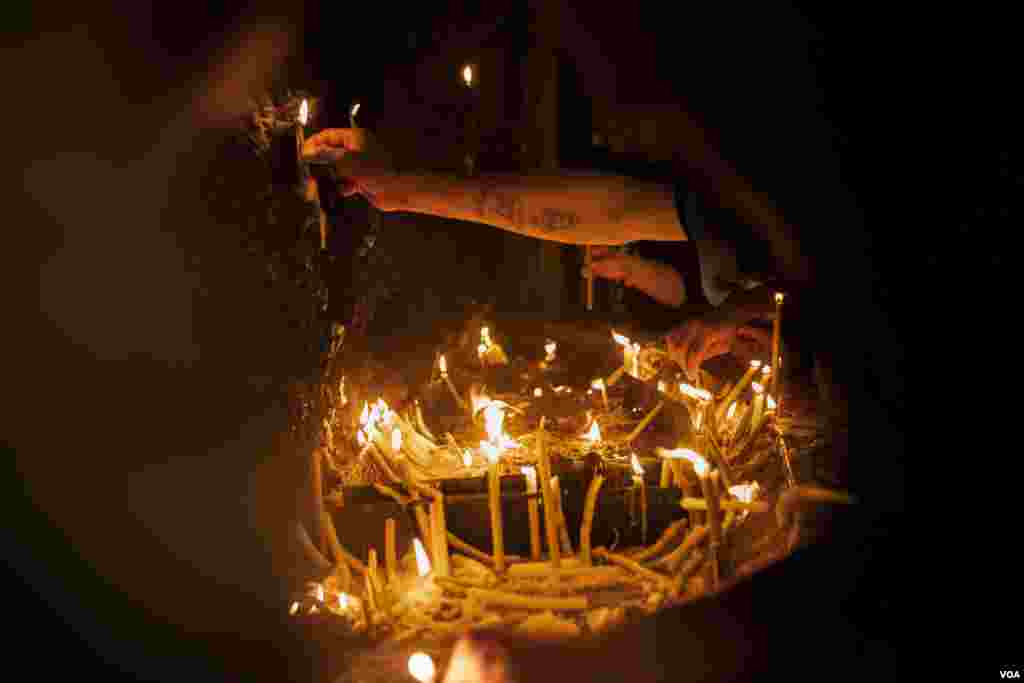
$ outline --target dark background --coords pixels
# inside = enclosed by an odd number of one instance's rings
[[[248,476],[275,467],[274,447],[288,414],[271,387],[290,379],[290,339],[241,264],[234,264],[232,237],[210,221],[196,183],[211,159],[205,143],[245,111],[244,92],[271,78],[327,96],[327,125],[342,125],[352,99],[364,102],[359,121],[423,150],[460,159],[458,66],[482,54],[481,88],[492,88],[488,166],[511,171],[529,164],[517,143],[534,141],[524,120],[515,65],[532,47],[529,8],[508,3],[407,7],[356,4],[227,6],[220,12],[186,2],[105,8],[58,8],[36,3],[4,9],[13,45],[5,85],[13,98],[6,109],[8,140],[24,190],[9,207],[9,273],[30,284],[6,287],[10,331],[8,445],[15,466],[6,508],[11,621],[18,633],[14,649],[39,672],[71,667],[142,679],[225,678],[307,679],[320,665],[285,619],[272,559],[244,511]],[[616,166],[651,175],[712,172],[694,155],[696,130],[808,235],[836,306],[821,324],[841,340],[851,394],[869,398],[856,412],[889,465],[877,501],[861,521],[854,562],[833,586],[789,586],[799,609],[857,604],[855,629],[866,643],[889,643],[896,626],[900,563],[886,561],[902,513],[903,353],[893,297],[925,253],[939,258],[938,240],[921,242],[917,223],[897,222],[894,207],[923,201],[905,188],[895,204],[886,189],[906,174],[905,119],[894,112],[892,94],[902,87],[894,19],[875,7],[824,14],[814,5],[723,3],[657,9],[654,4],[603,9],[579,2],[562,14],[560,159],[565,166]],[[391,305],[431,311],[409,293],[430,291],[442,309],[472,285],[510,309],[546,309],[544,291],[511,289],[502,283],[535,280],[522,274],[533,245],[485,228],[398,217],[392,226],[418,250],[396,251],[407,297]],[[452,264],[425,265],[424,251],[453,244],[459,279],[433,278]],[[243,22],[267,38],[225,61]],[[559,314],[570,315],[579,298],[568,278]],[[229,62],[222,81],[204,77]],[[402,320],[393,309],[380,320]]]

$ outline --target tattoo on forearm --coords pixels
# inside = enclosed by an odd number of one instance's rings
[[[545,232],[558,232],[574,229],[579,223],[579,217],[575,212],[553,208],[542,208],[538,213],[528,212],[521,199],[515,196],[498,191],[485,184],[475,196],[475,213],[484,220],[489,216],[498,216],[515,228],[524,229],[531,228]]]

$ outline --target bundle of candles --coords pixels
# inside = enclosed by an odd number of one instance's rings
[[[314,453],[313,490],[319,516],[316,541],[307,542],[308,553],[327,556],[335,571],[289,605],[297,618],[335,620],[375,638],[390,640],[451,639],[468,629],[501,625],[539,638],[593,634],[638,616],[719,590],[792,549],[799,537],[801,510],[807,505],[852,502],[844,493],[797,482],[790,463],[793,450],[778,422],[780,379],[777,342],[770,362],[754,361],[734,383],[722,383],[705,374],[706,387],[666,379],[667,355],[613,332],[612,343],[622,348],[622,368],[583,387],[536,386],[517,395],[490,394],[478,383],[459,387],[446,354],[437,355],[432,384],[463,412],[464,432],[436,437],[418,400],[396,412],[382,399],[361,403],[352,443],[357,461],[372,462],[375,492],[411,512],[415,531],[404,555],[399,557],[395,516],[383,520],[383,564],[372,545],[363,560],[347,549],[335,516],[345,514],[346,490],[323,493],[324,464],[334,469],[345,429],[333,429],[326,447]],[[490,546],[468,542],[453,531],[451,511],[464,496],[453,493],[453,482],[484,476],[486,493]],[[637,439],[669,405],[683,406],[693,425],[684,442],[643,452]],[[636,542],[619,547],[619,539],[594,548],[594,526],[615,499],[624,500],[640,531]],[[543,414],[532,424],[535,404],[554,396],[586,396],[590,406],[568,436]],[[565,480],[570,470],[553,466],[558,462],[597,458],[598,465],[589,470],[579,521],[566,515]],[[510,501],[526,502],[529,555],[510,553],[508,508]],[[658,397],[641,418],[632,422],[621,417],[625,386],[642,383]],[[509,361],[490,328],[483,328],[478,353],[482,373]],[[549,340],[535,369],[544,374],[558,363],[559,343]],[[754,517],[765,521],[743,551],[736,540]],[[651,524],[667,506],[674,511],[658,530]],[[527,423],[516,438],[506,430]]]

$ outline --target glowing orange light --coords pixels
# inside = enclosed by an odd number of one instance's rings
[[[317,599],[319,602],[323,602],[325,597],[324,588],[322,584],[317,584],[316,593]]]
[[[593,380],[591,385],[593,389],[601,390],[605,388],[604,385],[604,380],[600,378]]]
[[[349,596],[345,593],[340,593],[338,596],[339,609],[343,610],[347,609],[350,603]]]
[[[342,376],[339,383],[339,394],[341,405],[343,406],[347,405],[348,401],[345,390],[345,378],[346,377]]]
[[[764,386],[756,382],[751,382],[751,386],[753,390],[756,394],[762,394],[764,391]]]
[[[767,366],[762,367],[761,372],[762,376],[766,378],[769,377],[772,371],[771,366],[765,365]]]
[[[754,360],[750,361],[750,367],[755,369],[759,369],[762,366],[763,362],[759,360]]]
[[[557,343],[552,340],[548,340],[544,347],[546,355],[545,360],[548,362],[553,362],[555,359],[557,347]]]
[[[759,485],[756,481],[752,483],[734,485],[728,488],[730,494],[739,501],[746,503],[751,503],[759,492]]]
[[[534,389],[533,394],[536,397],[542,397],[543,395],[543,390],[539,387],[538,387]]]
[[[472,455],[470,449],[464,449],[462,456],[464,466],[468,468],[472,466]]]
[[[781,305],[783,303],[785,296],[782,292],[775,292],[774,295],[774,300],[777,305]]]
[[[298,118],[299,123],[303,126],[307,125],[309,118],[309,105],[307,99],[303,99],[302,104],[301,102]]]
[[[401,429],[396,427],[392,429],[391,440],[391,446],[393,451],[397,452],[401,450],[403,441]]]
[[[408,664],[408,672],[420,683],[432,683],[436,674],[436,669],[433,660],[428,654],[421,652],[416,652],[409,657]]]
[[[596,420],[592,420],[590,427],[584,435],[584,438],[589,441],[595,443],[601,441],[602,437],[600,429]]]
[[[300,602],[293,602],[289,610],[289,615],[294,616],[298,611],[300,606]]]
[[[615,341],[619,344],[626,347],[630,347],[631,343],[630,339],[612,330],[612,336]]]
[[[471,65],[465,65],[462,71],[462,76],[463,80],[467,87],[471,87],[473,83],[474,77],[474,73],[473,69]]]
[[[659,380],[657,384],[657,390],[662,393],[668,393],[668,387],[667,383],[663,380]]]
[[[431,570],[431,566],[429,558],[422,543],[419,538],[414,538],[413,541],[414,552],[417,566],[417,570],[420,577],[425,577]]]
[[[774,410],[777,408],[777,404],[771,395],[767,395],[766,403],[768,410]]]
[[[445,357],[442,353],[439,357],[439,371],[442,376],[446,375],[448,371]]]
[[[634,474],[638,476],[642,476],[644,472],[643,468],[637,457],[635,453],[631,453],[631,464]]]

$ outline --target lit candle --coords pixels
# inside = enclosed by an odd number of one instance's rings
[[[607,412],[609,410],[609,406],[606,387],[604,380],[599,378],[592,381],[592,387],[601,391],[604,408]]]
[[[559,570],[561,563],[561,555],[557,530],[557,518],[555,514],[554,497],[549,486],[540,486],[544,505],[544,517],[546,536],[553,570]],[[551,474],[550,461],[544,445],[544,419],[542,418],[540,428],[537,433],[537,471],[541,482],[550,482]]]
[[[554,340],[547,340],[545,347],[545,362],[549,364],[555,362],[556,358],[557,344]]]
[[[764,411],[765,400],[764,387],[759,383],[753,382],[751,386],[753,390],[754,394],[751,419],[752,428],[752,433],[757,431],[760,426]]]
[[[598,496],[604,480],[603,475],[596,475],[591,481],[585,498],[580,533],[580,561],[585,566],[592,565],[591,554],[591,533],[594,515]]]
[[[350,127],[354,129],[357,128],[356,117],[358,113],[362,103],[357,102],[353,104],[350,110]]]
[[[557,475],[551,477],[549,484],[553,497],[553,513],[557,523],[559,537],[561,542],[563,551],[568,555],[572,555],[571,541],[568,534],[566,519],[564,513],[562,506],[562,493],[559,478]]]
[[[506,566],[503,532],[503,517],[501,505],[499,463],[501,453],[499,448],[488,442],[481,440],[480,447],[488,461],[488,487],[494,566],[496,573],[504,573]]]
[[[438,361],[438,365],[441,377],[446,384],[451,394],[459,406],[465,410],[469,410],[469,407],[461,397],[449,377],[445,356],[441,354]]]
[[[785,296],[782,292],[774,292],[775,312],[775,316],[773,321],[772,348],[771,363],[777,370],[771,381],[770,389],[770,393],[777,396],[779,395],[779,390],[781,362],[781,328],[782,306]]]
[[[541,550],[540,529],[539,502],[535,495],[538,491],[537,472],[533,466],[523,466],[521,470],[526,480],[526,493],[532,496],[527,501],[530,532],[530,538],[531,560],[540,560]]]
[[[730,391],[719,405],[716,415],[716,421],[721,422],[725,409],[731,402],[736,400],[740,394],[752,380],[755,373],[762,367],[762,362],[758,360],[753,360],[741,379]]]

